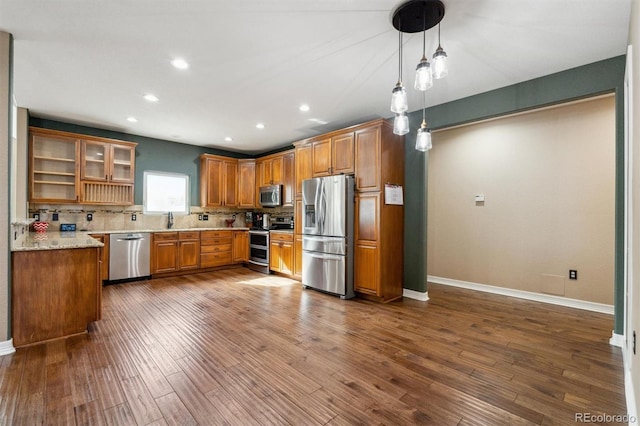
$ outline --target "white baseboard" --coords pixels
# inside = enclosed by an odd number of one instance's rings
[[[600,303],[585,301],[563,297],[545,294],[488,285],[434,276],[427,276],[429,282],[491,293],[551,304],[597,312],[612,315],[614,315],[614,306]]]
[[[610,345],[618,347],[624,349],[625,343],[625,339],[624,335],[618,334],[617,334],[613,331],[612,330],[612,335],[610,339],[609,338],[609,343]]]
[[[0,356],[7,355],[15,352],[15,349],[12,342],[12,339],[10,339],[7,341],[0,342]]]
[[[417,291],[404,288],[403,291],[403,297],[405,297],[416,300],[423,301],[429,301],[428,292],[419,292]]]

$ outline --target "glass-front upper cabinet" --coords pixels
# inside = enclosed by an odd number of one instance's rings
[[[76,161],[78,155],[79,143],[78,139],[63,136],[53,132],[38,132],[32,131],[30,141],[30,178],[29,197],[30,201],[49,202],[78,202],[79,189],[78,180],[78,165]]]
[[[134,183],[134,177],[135,145],[116,144],[97,141],[82,140],[82,166],[81,168],[82,180],[88,180],[123,183]]]

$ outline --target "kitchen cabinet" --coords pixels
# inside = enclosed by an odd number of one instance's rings
[[[269,269],[275,272],[279,272],[283,274],[292,275],[293,271],[293,233],[274,232],[270,232],[270,254]]]
[[[110,238],[110,234],[90,234],[91,237],[103,243],[105,245],[99,249],[100,267],[100,271],[101,281],[105,281],[109,280],[109,256]]]
[[[355,128],[355,166],[356,188],[354,262],[354,288],[359,295],[378,301],[386,302],[402,297],[403,287],[404,215],[404,206],[398,205],[386,204],[384,198],[384,185],[388,183],[404,187],[404,138],[393,134],[391,125],[383,120],[377,120]]]
[[[256,205],[256,173],[255,175],[256,168],[255,159],[248,160],[242,159],[238,161],[238,207],[243,208],[254,208]]]
[[[237,199],[238,173],[238,161],[235,159],[207,154],[203,154],[199,157],[201,158],[200,173],[201,207],[237,207],[238,203]]]
[[[12,284],[11,288],[12,308],[12,332],[13,344],[17,347],[86,332],[89,323],[101,319],[101,296],[102,286],[100,281],[99,260],[99,247],[52,250],[18,251],[12,253]]]
[[[82,143],[81,168],[81,180],[87,180],[120,183],[133,183],[135,170],[135,148],[136,144],[128,143],[109,143],[101,141],[94,141],[84,139]]]
[[[173,232],[161,232],[153,234],[152,267],[152,274],[157,274],[197,269],[200,267],[200,231],[175,231]]]
[[[36,130],[32,128],[30,132],[29,157],[29,202],[74,203],[79,201],[80,188],[79,183],[79,159],[80,139],[74,136],[61,132],[41,130]]]
[[[281,199],[283,207],[293,207],[293,203],[295,198],[295,152],[292,150],[260,158],[256,162],[257,187],[271,185],[282,185]]]
[[[311,142],[312,152],[312,176],[317,177],[341,174],[350,174],[354,173],[354,135],[352,131],[345,133],[340,133],[314,140]]]
[[[295,202],[294,215],[294,245],[293,274],[296,278],[301,279],[302,277],[302,234],[303,230],[302,225],[302,198],[298,197]]]
[[[313,173],[311,161],[312,153],[310,144],[306,144],[302,145],[295,146],[295,183],[296,199],[301,199],[302,191],[302,182],[307,179],[312,178]]]
[[[248,262],[249,258],[249,231],[233,231],[233,245],[232,249],[233,255],[232,254],[233,263],[239,263]]]
[[[233,235],[231,230],[226,231],[201,231],[200,250],[200,268],[207,268],[229,265],[233,263],[233,255],[232,251],[233,243]]]

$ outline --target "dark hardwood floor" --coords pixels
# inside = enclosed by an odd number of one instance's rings
[[[385,305],[361,300],[346,301],[311,290],[302,290],[299,282],[237,269],[104,287],[102,320],[92,324],[88,334],[22,349],[0,359],[0,424],[66,424],[209,425],[288,424],[299,425],[386,424],[390,425],[417,424],[455,425],[574,424],[575,413],[622,415],[626,412],[621,351],[607,344],[614,323],[611,316],[435,285],[429,287],[429,303],[406,299]]]

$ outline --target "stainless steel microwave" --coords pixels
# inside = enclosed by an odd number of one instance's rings
[[[259,188],[259,199],[261,207],[276,207],[281,206],[282,202],[281,195],[282,189],[282,185],[269,185],[267,186],[263,186]]]

